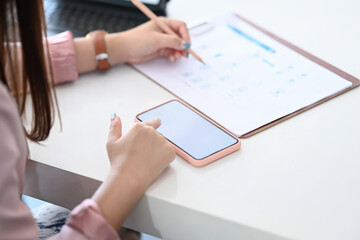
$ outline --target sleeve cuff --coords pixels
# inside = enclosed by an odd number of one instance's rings
[[[49,48],[55,84],[60,84],[66,82],[72,81],[79,78],[78,77],[75,49],[73,41],[73,36],[70,31],[66,31],[61,33],[47,38],[47,41],[49,45]]]
[[[67,221],[66,225],[76,230],[91,239],[102,239],[106,240],[115,239],[120,239],[119,235],[111,225],[109,225],[103,217],[98,206],[96,202],[90,199],[86,199],[72,211]]]

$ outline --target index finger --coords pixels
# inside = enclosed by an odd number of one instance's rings
[[[174,31],[175,31],[177,35],[178,35],[184,40],[189,43],[190,43],[190,38],[189,31],[185,23],[181,21],[175,19],[163,18],[162,19],[165,23],[167,25]]]
[[[150,121],[144,122],[142,122],[146,125],[152,127],[155,129],[157,129],[161,124],[161,120],[159,119],[155,119]]]

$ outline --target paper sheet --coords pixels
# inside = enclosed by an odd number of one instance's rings
[[[189,103],[232,132],[239,136],[243,135],[264,125],[314,103],[346,88],[352,83],[344,79],[279,43],[232,14],[228,14],[210,23],[205,24],[191,30],[192,49],[200,55],[207,65],[203,65],[190,56],[189,59],[182,59],[172,63],[165,59],[157,59],[147,63],[134,65],[136,68],[184,100]]]

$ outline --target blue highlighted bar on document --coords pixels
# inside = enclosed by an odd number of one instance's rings
[[[273,53],[277,52],[275,50],[261,42],[256,39],[245,33],[239,29],[231,25],[228,25],[229,28],[246,39],[250,41],[264,49],[269,52]]]

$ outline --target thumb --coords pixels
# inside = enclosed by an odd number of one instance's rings
[[[114,112],[111,117],[111,121],[109,133],[108,140],[110,142],[114,142],[119,139],[122,135],[122,124],[120,119]]]
[[[178,36],[167,34],[161,34],[161,36],[158,42],[160,50],[162,48],[171,48],[177,50],[187,50],[189,49],[191,44],[182,39]]]

